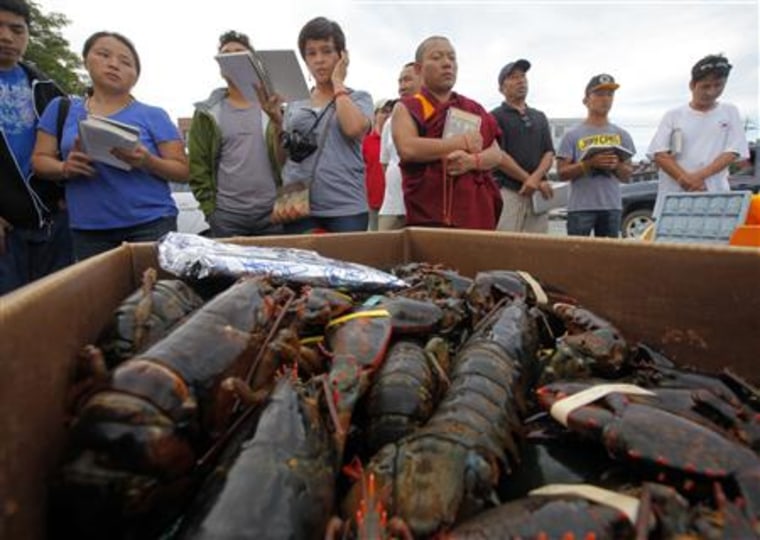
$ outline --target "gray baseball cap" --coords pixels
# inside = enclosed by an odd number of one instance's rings
[[[524,59],[520,59],[507,63],[500,71],[498,77],[498,83],[500,87],[503,83],[504,79],[516,69],[520,69],[524,72],[527,72],[531,66],[530,62]]]

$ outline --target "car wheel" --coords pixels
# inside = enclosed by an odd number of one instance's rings
[[[621,227],[623,237],[630,238],[637,238],[641,236],[649,226],[653,224],[652,210],[647,208],[632,211],[625,215]]]

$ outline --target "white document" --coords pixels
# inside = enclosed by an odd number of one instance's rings
[[[215,57],[220,66],[223,76],[230,80],[241,92],[247,100],[252,102],[258,100],[255,85],[261,85],[268,94],[277,93],[287,102],[308,98],[309,94],[303,74],[294,52],[290,50],[255,51],[244,51],[220,54]]]
[[[115,157],[110,151],[115,148],[119,148],[129,151],[133,150],[138,146],[140,133],[139,128],[104,117],[90,114],[88,117],[80,121],[78,127],[80,142],[85,153],[93,160],[127,171],[132,168],[129,164]]]

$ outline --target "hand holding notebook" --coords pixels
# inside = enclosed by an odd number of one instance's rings
[[[116,121],[109,118],[90,114],[88,117],[80,121],[78,125],[80,142],[82,149],[91,159],[126,171],[131,170],[132,165],[120,159],[113,154],[112,150],[116,148],[129,152],[133,151],[138,147],[140,130],[135,126]]]

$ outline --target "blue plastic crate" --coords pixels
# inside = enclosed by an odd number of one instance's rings
[[[665,197],[662,210],[655,224],[654,241],[661,242],[705,243],[728,244],[735,229],[746,221],[752,193],[748,191],[729,191],[731,192],[668,193]]]

